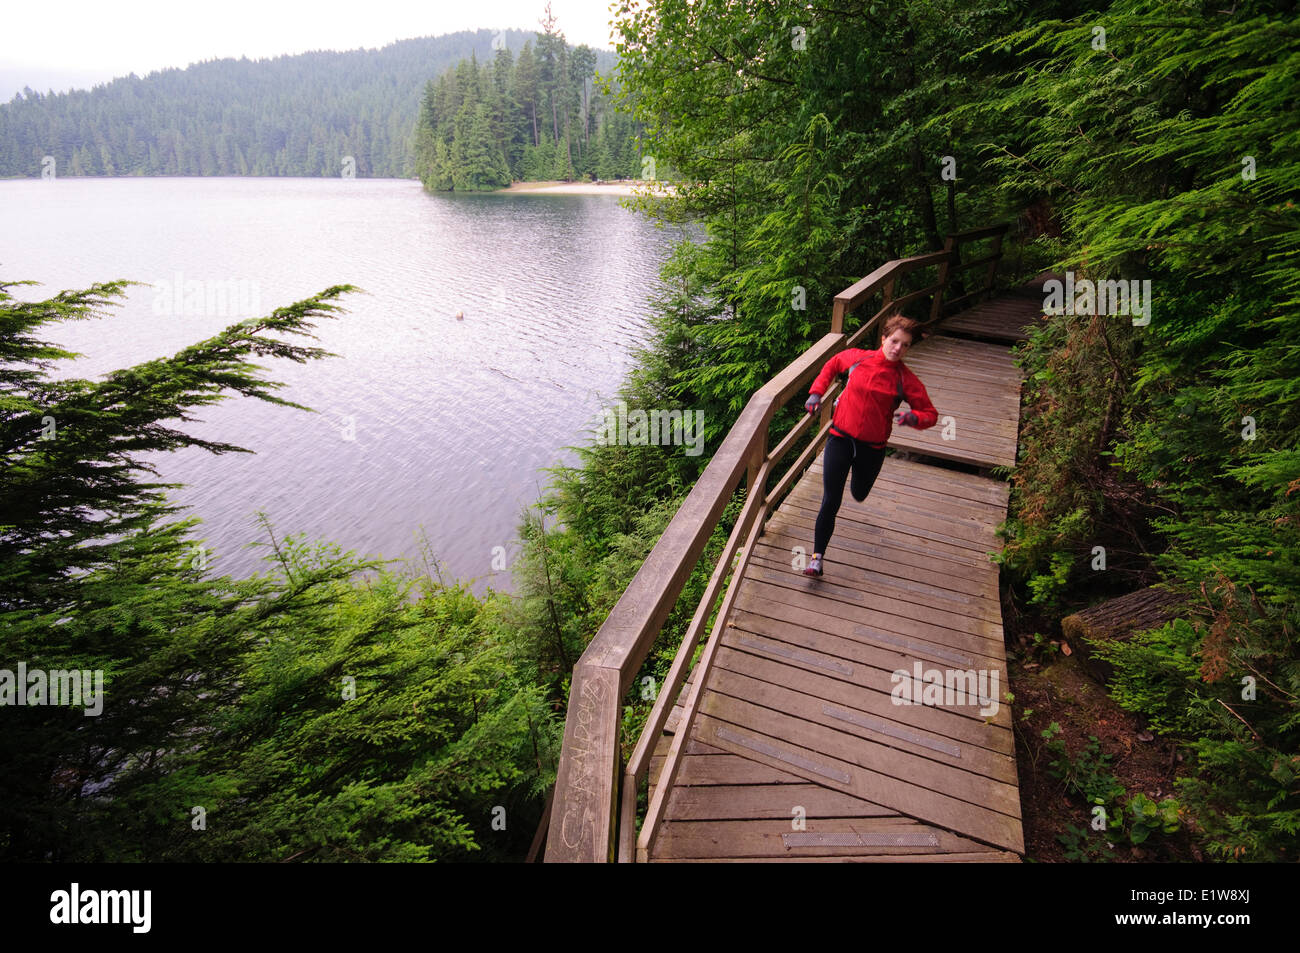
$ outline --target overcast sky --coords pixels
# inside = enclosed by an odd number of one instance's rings
[[[82,87],[134,72],[140,76],[165,67],[182,67],[207,59],[244,56],[255,59],[322,49],[343,50],[384,46],[396,40],[484,28],[536,30],[547,0],[198,0],[64,0],[58,3],[18,2],[5,4],[0,62],[0,100],[7,101],[26,84],[39,91]],[[551,0],[552,11],[569,43],[612,49],[609,24],[611,0]]]

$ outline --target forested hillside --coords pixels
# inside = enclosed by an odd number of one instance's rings
[[[381,49],[309,53],[266,60],[224,59],[117,80],[91,89],[51,95],[29,92],[0,107],[0,176],[40,176],[44,156],[52,156],[59,175],[199,175],[336,176],[344,171],[344,157],[352,156],[356,176],[405,177],[412,175],[411,152],[412,133],[426,82],[465,57],[492,58],[495,33],[489,29],[399,41]],[[535,34],[513,30],[501,32],[496,43],[519,51]]]
[[[597,67],[610,71],[595,51],[585,45],[570,48],[552,20],[546,20],[534,46],[526,42],[516,55],[509,49],[498,50],[490,61],[467,58],[427,85],[419,116],[415,150],[416,172],[428,190],[483,191],[507,185],[513,180],[641,177],[643,173],[638,139],[639,123],[617,108],[596,77]]]

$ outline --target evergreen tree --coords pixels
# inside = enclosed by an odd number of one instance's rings
[[[171,521],[177,511],[141,454],[189,447],[224,453],[242,450],[167,426],[231,392],[296,408],[249,358],[319,359],[327,352],[281,340],[277,335],[308,335],[315,320],[337,314],[345,285],[234,326],[173,356],[113,372],[100,382],[49,376],[54,362],[75,356],[38,336],[44,324],[97,317],[125,291],[118,281],[27,304],[0,287],[0,647],[8,664],[42,672],[99,671],[103,679],[98,713],[24,691],[27,705],[13,706],[13,683],[4,683],[6,730],[0,736],[0,855],[11,861],[188,860],[458,860],[483,849],[499,859],[519,857],[538,817],[559,730],[539,691],[518,678],[494,602],[425,580],[418,600],[407,598],[413,583],[383,572],[380,564],[267,531],[275,573],[246,580],[208,577],[195,519]],[[510,835],[493,831],[494,812],[503,804],[511,811]]]

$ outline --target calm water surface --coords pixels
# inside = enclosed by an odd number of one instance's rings
[[[421,531],[445,571],[483,587],[510,588],[510,573],[493,567],[518,555],[516,529],[522,508],[536,500],[548,466],[574,460],[567,447],[584,442],[630,366],[629,351],[647,337],[648,298],[673,237],[605,196],[528,195],[432,196],[405,180],[63,178],[0,183],[0,278],[43,283],[12,292],[28,301],[115,278],[146,281],[104,319],[62,324],[44,336],[85,356],[60,368],[63,374],[87,377],[173,353],[236,322],[347,282],[365,290],[341,299],[348,313],[317,323],[318,345],[340,356],[302,365],[263,359],[268,378],[286,382],[279,395],[319,411],[309,413],[237,396],[197,413],[191,432],[255,452],[215,456],[199,449],[151,456],[164,480],[187,484],[172,497],[205,522],[195,531],[209,549],[212,571],[241,575],[267,570],[254,513],[266,511],[279,535],[299,532],[361,553],[421,562]]]

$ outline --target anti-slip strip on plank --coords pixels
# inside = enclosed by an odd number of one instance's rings
[[[948,741],[931,737],[851,711],[840,709],[824,703],[822,710],[823,714],[846,721],[875,732],[945,753],[957,758],[961,758],[960,747]]]
[[[718,725],[715,730],[715,735],[719,738],[836,781],[843,784],[850,784],[851,778],[847,773],[837,768],[822,764],[797,754],[786,752],[762,740],[733,731],[724,725]]]
[[[941,846],[938,837],[931,833],[906,833],[896,834],[841,832],[798,832],[781,834],[786,848],[807,847],[936,847]]]
[[[817,657],[812,653],[793,648],[768,645],[747,637],[740,637],[739,644],[745,647],[799,661],[844,675],[852,675],[853,667],[834,661],[830,661]]]
[[[951,652],[943,649],[926,645],[891,633],[878,632],[859,625],[854,630],[854,636],[864,638],[869,641],[886,643],[903,648],[913,653],[933,655],[955,663],[964,667],[969,668],[973,666],[973,659],[955,652]]]

